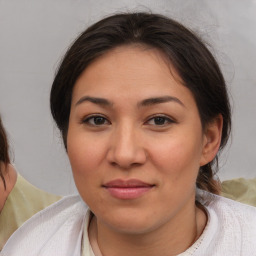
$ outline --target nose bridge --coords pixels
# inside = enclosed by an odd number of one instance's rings
[[[114,143],[114,148],[116,156],[124,159],[128,159],[132,157],[135,153],[137,145],[136,144],[136,132],[134,126],[128,121],[126,121],[116,127]]]
[[[141,141],[139,134],[138,128],[134,124],[128,120],[127,120],[117,125],[113,133],[112,142],[112,146],[110,150],[110,158],[111,162],[116,164],[123,168],[128,168],[132,165],[137,164],[142,164],[145,160],[146,156]]]

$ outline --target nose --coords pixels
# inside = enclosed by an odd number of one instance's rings
[[[146,151],[143,144],[143,141],[138,131],[132,125],[123,125],[119,127],[114,130],[112,135],[109,149],[107,155],[107,160],[111,163],[109,164],[115,165],[123,169],[128,169],[134,166],[142,165],[146,162],[147,156]]]

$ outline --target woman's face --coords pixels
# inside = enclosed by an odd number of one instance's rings
[[[76,185],[81,196],[88,205],[97,218],[98,224],[119,232],[134,233],[141,233],[150,231],[169,223],[181,223],[183,218],[195,210],[195,185],[199,167],[207,162],[204,152],[208,139],[203,132],[196,103],[191,92],[179,82],[179,78],[177,74],[164,59],[159,51],[135,46],[116,48],[95,61],[85,70],[76,82],[73,92],[67,139],[67,149]]]

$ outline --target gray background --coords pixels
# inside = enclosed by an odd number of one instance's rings
[[[255,147],[256,137],[256,104],[255,100],[256,90],[255,66],[256,62],[256,0],[159,0],[155,1],[115,0],[15,0],[0,0],[0,112],[9,135],[10,142],[13,153],[13,161],[17,169],[25,178],[38,187],[57,194],[67,194],[75,191],[70,168],[58,131],[51,118],[49,108],[49,93],[55,70],[62,55],[75,37],[90,24],[109,14],[120,11],[136,10],[157,12],[175,18],[196,31],[208,42],[212,51],[217,58],[223,70],[232,97],[233,119],[233,127],[232,140],[227,149],[222,155],[219,175],[222,180],[238,177],[244,177],[251,178],[255,177],[256,155]]]

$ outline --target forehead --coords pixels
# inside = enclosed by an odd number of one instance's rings
[[[162,52],[156,49],[138,45],[134,45],[130,46],[124,46],[115,48],[97,59],[86,68],[77,81],[74,87],[72,99],[78,99],[88,93],[91,96],[120,98],[127,99],[129,96],[133,98],[140,97],[148,98],[152,97],[165,95],[176,96],[192,96],[189,90],[181,83],[181,79],[175,70]]]
[[[93,75],[91,71],[97,69],[98,73],[100,70],[102,75],[106,74],[109,78],[111,74],[114,75],[122,75],[134,77],[137,75],[145,73],[148,77],[150,72],[152,75],[157,72],[161,71],[162,75],[165,73],[168,77],[173,76],[177,79],[181,81],[181,79],[168,59],[163,52],[155,48],[146,45],[138,44],[133,44],[131,45],[119,46],[107,52],[95,60],[85,69],[83,73],[89,74]],[[151,72],[154,70],[156,72]],[[112,68],[115,67],[115,70]]]

